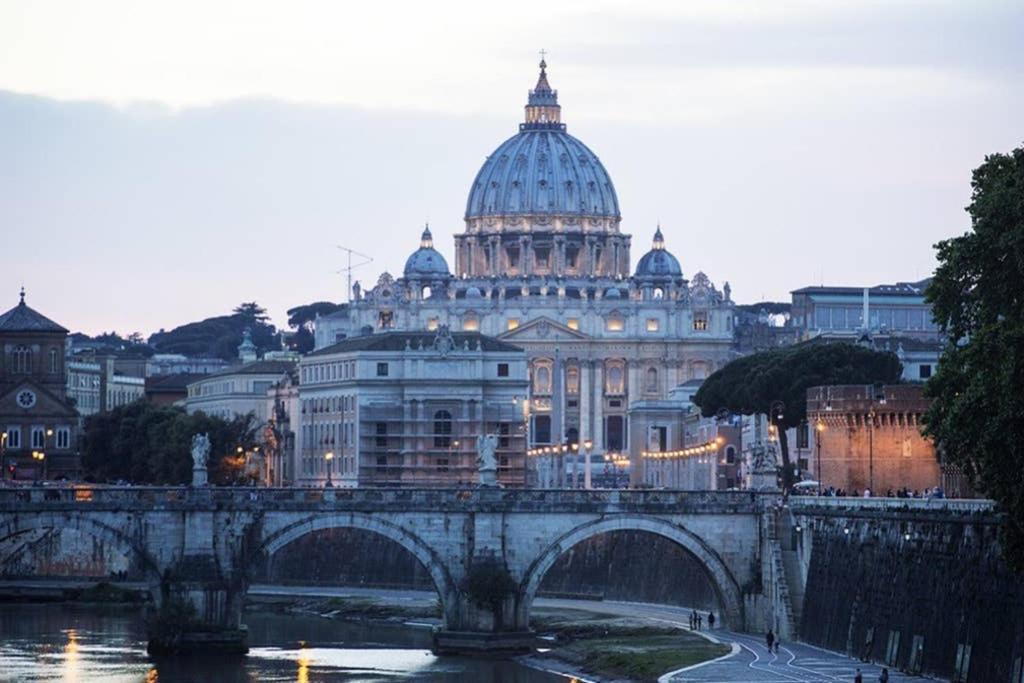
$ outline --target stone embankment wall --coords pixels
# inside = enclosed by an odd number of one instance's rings
[[[133,565],[131,558],[119,552],[99,538],[71,529],[36,529],[35,530],[4,539],[0,543],[0,579],[33,578],[50,578],[65,577],[102,579],[117,578],[139,579],[143,577],[141,569]]]
[[[802,640],[904,670],[920,671],[953,680],[958,670],[969,675],[960,680],[981,681],[1010,681],[1015,666],[1019,674],[1024,647],[1024,576],[1013,574],[1001,559],[997,515],[990,512],[842,508],[826,509],[794,506],[794,533],[806,581],[800,627]]]

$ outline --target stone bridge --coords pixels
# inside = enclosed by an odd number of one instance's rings
[[[623,530],[645,531],[672,540],[699,561],[714,589],[725,624],[734,629],[761,628],[762,543],[766,534],[765,508],[778,497],[742,492],[622,491],[463,489],[273,489],[165,487],[79,487],[56,489],[0,489],[0,555],[11,553],[21,539],[45,529],[71,529],[95,537],[125,556],[146,577],[156,606],[173,597],[193,603],[208,630],[218,628],[225,641],[243,648],[242,607],[251,576],[277,552],[300,537],[325,529],[352,528],[382,535],[406,549],[428,569],[443,609],[443,626],[435,639],[440,652],[523,647],[528,643],[531,604],[546,571],[562,553],[594,535]],[[501,573],[505,587],[499,600],[483,601],[466,588],[468,577],[480,572]]]

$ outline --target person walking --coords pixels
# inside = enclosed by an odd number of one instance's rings
[[[856,672],[854,678],[854,683],[863,683],[863,677],[860,669],[858,668],[857,667]]]
[[[702,615],[698,613],[696,617],[697,621],[697,629],[701,631],[703,619]]]
[[[879,683],[889,683],[889,673],[887,668],[883,668],[879,676]]]
[[[709,612],[708,617],[708,621],[709,629],[714,629],[715,619],[713,612]]]
[[[771,629],[769,629],[766,635],[766,642],[769,653],[772,651],[773,646],[775,639],[775,635]]]
[[[690,630],[696,630],[696,625],[695,612],[691,612],[690,616],[689,617],[689,622]]]

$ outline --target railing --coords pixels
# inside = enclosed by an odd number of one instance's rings
[[[459,488],[405,489],[395,488],[269,488],[227,487],[117,487],[77,485],[64,487],[32,487],[0,488],[0,511],[54,508],[132,508],[136,509],[210,507],[221,509],[323,509],[472,511],[485,510],[572,512],[578,510],[676,512],[755,514],[778,499],[777,495],[746,492],[644,490],[616,490]]]
[[[850,510],[862,511],[866,510],[879,511],[936,511],[970,513],[981,512],[991,512],[995,510],[995,501],[986,499],[907,498],[853,497],[806,496],[789,497],[789,506],[795,510],[826,509],[830,511]]]

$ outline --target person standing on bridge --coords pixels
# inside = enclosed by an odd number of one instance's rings
[[[709,629],[714,629],[715,619],[714,613],[709,611],[708,617],[708,621]]]
[[[766,635],[766,642],[769,653],[772,653],[773,645],[775,640],[775,636],[772,630],[769,629]]]

